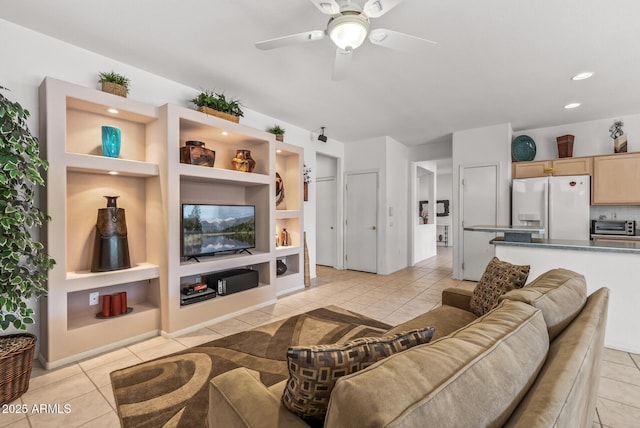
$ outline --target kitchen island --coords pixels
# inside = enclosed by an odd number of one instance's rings
[[[627,242],[610,242],[534,239],[530,242],[509,242],[497,237],[490,242],[494,245],[495,256],[502,260],[515,264],[530,265],[529,282],[548,270],[560,267],[572,270],[585,276],[589,294],[601,287],[607,287],[611,290],[605,339],[605,346],[623,351],[640,354],[640,334],[637,329],[640,325],[640,241],[631,240]]]

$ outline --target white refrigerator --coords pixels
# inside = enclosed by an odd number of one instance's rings
[[[586,175],[578,176],[552,176],[541,178],[514,179],[512,183],[512,226],[528,226],[543,227],[546,233],[542,237],[547,239],[590,240],[590,176]]]

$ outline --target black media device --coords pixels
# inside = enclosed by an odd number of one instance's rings
[[[226,205],[204,204],[182,204],[181,239],[181,256],[189,259],[193,258],[198,261],[197,257],[214,255],[221,252],[249,252],[250,248],[255,248],[255,205]]]
[[[233,270],[222,271],[207,275],[206,278],[209,289],[215,290],[218,295],[226,295],[258,287],[259,281],[259,276],[258,271],[249,269],[231,269]]]

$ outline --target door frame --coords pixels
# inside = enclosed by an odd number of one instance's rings
[[[380,219],[383,218],[383,213],[380,212],[380,173],[379,169],[368,169],[364,170],[350,171],[345,172],[344,177],[344,214],[343,218],[344,232],[343,246],[342,261],[344,269],[348,269],[346,258],[348,254],[347,224],[348,218],[348,184],[350,175],[357,175],[373,173],[376,177],[376,235],[376,274],[380,269],[380,253],[381,255],[380,246],[381,239],[380,232]]]
[[[496,217],[495,219],[497,223],[500,216],[499,207],[502,206],[500,186],[501,180],[501,162],[482,162],[484,163],[459,164],[458,201],[459,211],[458,218],[458,222],[453,230],[455,236],[453,238],[459,249],[459,265],[458,267],[460,274],[459,278],[464,278],[464,273],[463,264],[465,259],[464,254],[464,187],[463,189],[464,173],[465,169],[470,168],[488,167],[491,166],[496,168],[496,186],[495,190],[496,198],[495,209]]]

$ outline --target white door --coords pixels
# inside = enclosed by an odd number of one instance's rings
[[[582,240],[590,240],[590,176],[560,176],[549,178],[549,239]]]
[[[345,228],[346,238],[346,244],[345,265],[347,269],[377,273],[377,242],[378,176],[377,172],[347,174],[346,197],[346,224]]]
[[[316,204],[316,264],[333,267],[336,267],[337,238],[336,234],[337,208],[337,190],[335,177],[323,179],[317,179],[316,186],[317,197]]]
[[[497,225],[498,179],[498,164],[466,167],[462,167],[461,171],[462,217],[462,226],[487,225]],[[463,279],[476,281],[480,279],[488,263],[494,255],[493,245],[488,243],[497,235],[487,232],[467,231],[463,229],[462,256],[462,273]]]

